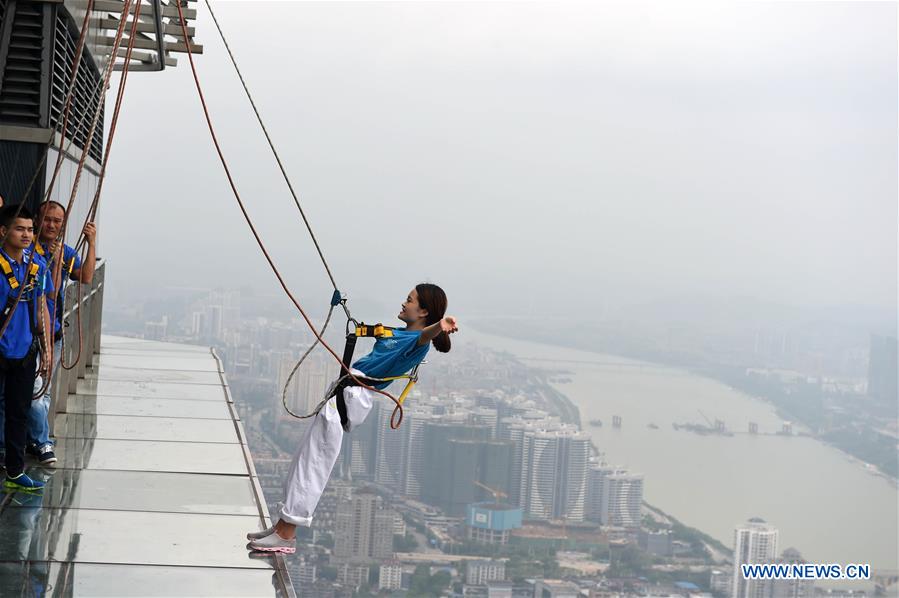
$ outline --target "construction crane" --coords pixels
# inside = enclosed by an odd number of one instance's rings
[[[494,502],[499,503],[501,498],[508,498],[508,495],[504,492],[490,487],[482,483],[477,480],[473,480],[473,483],[477,486],[487,491],[493,495]]]
[[[700,414],[707,424],[709,428],[714,428],[714,426],[712,422],[701,410],[697,409],[698,413]]]

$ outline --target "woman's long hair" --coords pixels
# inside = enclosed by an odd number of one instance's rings
[[[422,283],[415,286],[418,299],[418,303],[421,308],[427,310],[428,314],[426,321],[426,325],[431,325],[443,319],[447,308],[447,298],[445,293],[439,286],[428,283]],[[442,332],[431,341],[437,351],[446,353],[450,351],[451,347],[451,343],[448,333]]]

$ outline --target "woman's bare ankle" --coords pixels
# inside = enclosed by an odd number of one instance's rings
[[[275,531],[279,537],[286,540],[290,540],[295,538],[295,530],[296,526],[279,519],[279,520],[274,527]]]

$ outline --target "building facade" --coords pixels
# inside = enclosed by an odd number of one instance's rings
[[[379,571],[379,580],[378,589],[381,590],[393,591],[400,590],[402,586],[403,571],[400,562],[393,562],[382,564]]]
[[[393,557],[393,531],[396,514],[392,509],[386,508],[381,497],[371,492],[363,490],[355,494],[351,500],[342,502],[338,505],[336,518],[334,555],[336,559],[343,561],[362,562],[387,559]]]
[[[768,563],[775,559],[777,552],[778,530],[768,524],[760,518],[752,518],[744,524],[736,527],[734,534],[734,549],[733,560],[734,566],[732,578],[731,598],[765,598],[769,591],[767,582],[763,580],[748,580],[743,578],[741,565],[745,564]]]
[[[474,560],[466,562],[466,583],[470,585],[477,585],[482,586],[494,581],[504,581],[506,574],[505,562],[497,560]]]
[[[642,515],[643,491],[644,480],[641,474],[624,473],[618,472],[605,477],[602,489],[601,514],[601,524],[627,528],[637,528],[641,525]]]
[[[546,520],[563,519],[576,522],[584,520],[587,489],[587,470],[591,446],[587,435],[574,428],[566,428],[561,430],[530,432],[524,433],[521,449],[521,478],[519,501],[529,518]]]

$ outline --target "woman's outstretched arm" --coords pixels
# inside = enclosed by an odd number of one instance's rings
[[[421,335],[418,341],[418,345],[424,345],[430,342],[440,334],[444,332],[448,334],[452,334],[458,330],[456,318],[450,316],[446,316],[441,320],[422,329]]]

